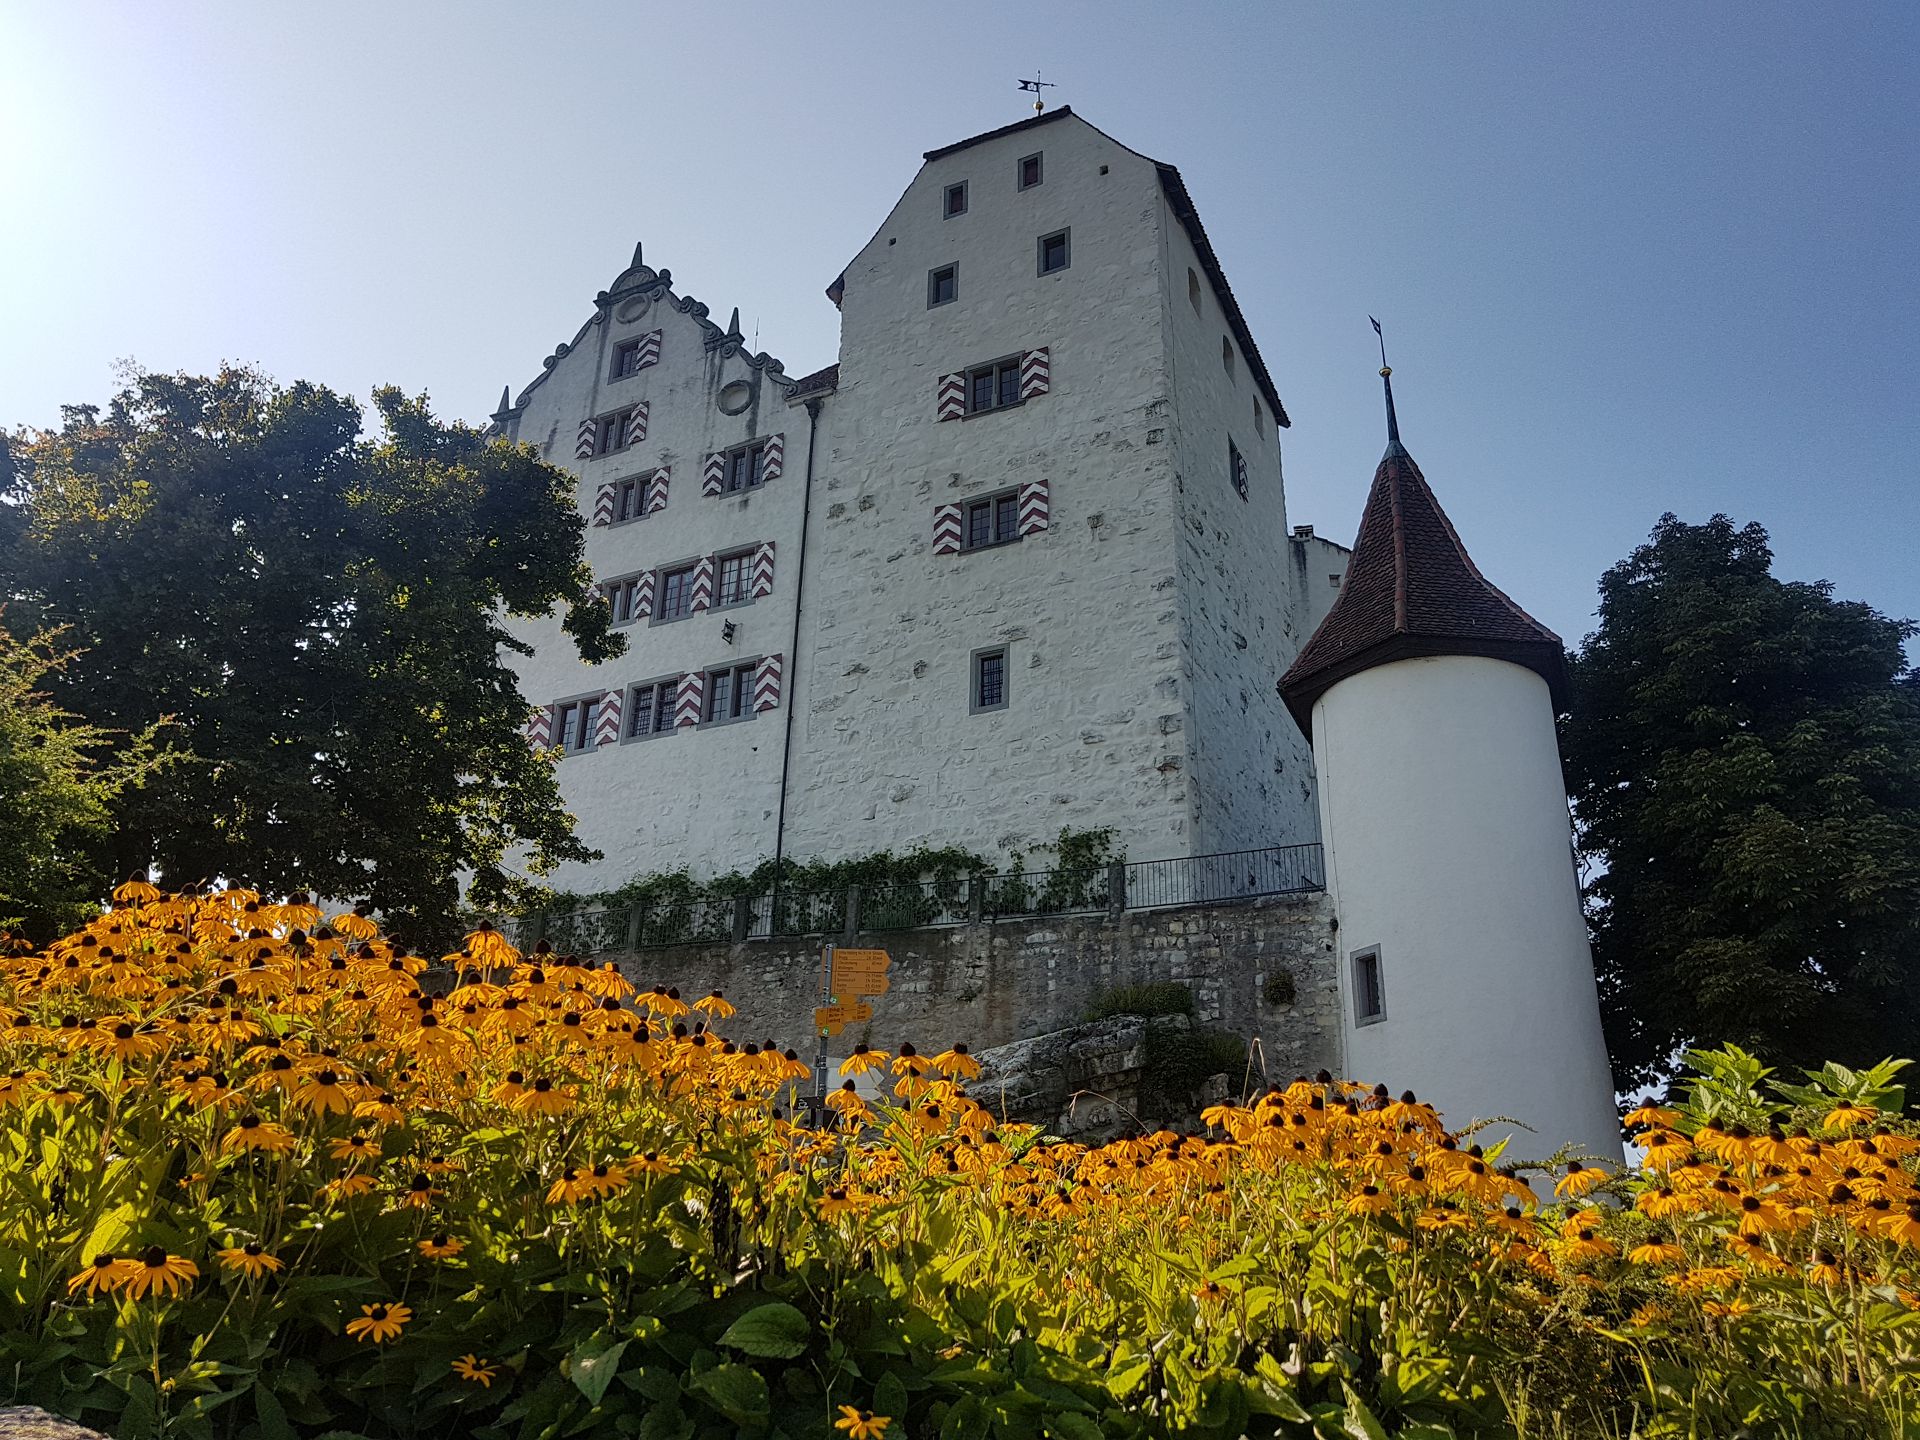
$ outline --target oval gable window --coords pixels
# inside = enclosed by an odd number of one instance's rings
[[[747,410],[752,402],[754,393],[753,388],[747,381],[735,380],[724,385],[719,392],[717,404],[722,413],[729,415],[737,415]]]

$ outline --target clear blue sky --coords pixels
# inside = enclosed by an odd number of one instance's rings
[[[321,4],[1,0],[0,425],[55,423],[60,403],[105,400],[121,356],[155,369],[205,370],[230,357],[361,396],[386,380],[431,393],[442,413],[479,420],[580,325],[641,237],[649,260],[800,373],[835,359],[837,315],[821,293],[913,175],[922,151],[1022,117],[1014,77],[1040,67],[1076,111],[1132,147],[1181,167],[1295,422],[1284,441],[1292,520],[1350,540],[1383,437],[1369,312],[1387,322],[1404,435],[1485,571],[1571,641],[1590,628],[1596,578],[1669,509],[1696,521],[1717,510],[1767,525],[1783,576],[1824,579],[1891,614],[1920,616],[1914,359],[1920,243],[1920,7],[1913,4],[1031,4],[525,3],[334,0]]]

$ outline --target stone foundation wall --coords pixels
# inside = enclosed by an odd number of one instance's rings
[[[1330,899],[1316,893],[1105,917],[1025,918],[863,935],[848,943],[890,951],[890,992],[873,1000],[874,1018],[831,1042],[836,1056],[861,1039],[890,1050],[904,1040],[935,1050],[961,1040],[977,1051],[1079,1024],[1096,993],[1127,985],[1177,981],[1193,989],[1196,1022],[1260,1038],[1270,1076],[1281,1079],[1339,1065],[1339,1013]],[[724,1031],[736,1040],[770,1040],[808,1052],[812,1043],[812,1010],[819,1002],[821,948],[815,941],[785,939],[671,947],[613,957],[639,986],[675,985],[688,1000],[719,988],[740,1010]]]

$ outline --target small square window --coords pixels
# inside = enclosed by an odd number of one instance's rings
[[[1356,1026],[1379,1022],[1385,1018],[1383,978],[1380,951],[1378,946],[1352,953],[1351,957],[1355,1021]]]
[[[952,302],[957,298],[957,265],[948,265],[930,271],[928,278],[928,308]]]
[[[638,338],[618,342],[614,347],[613,358],[612,378],[616,380],[634,375],[641,367],[639,363],[642,341]]]
[[[950,218],[966,213],[967,208],[968,195],[966,181],[962,181],[945,187],[943,198],[943,217]]]
[[[1020,391],[1020,364],[1017,358],[1008,359],[968,371],[967,398],[967,412],[974,413],[1014,406],[1022,403]]]
[[[1043,179],[1042,154],[1037,153],[1020,159],[1018,163],[1018,189],[1023,191],[1040,185]]]
[[[654,619],[656,623],[685,617],[693,613],[691,604],[696,566],[690,564],[660,571]]]
[[[1041,237],[1038,242],[1038,273],[1043,276],[1067,269],[1070,263],[1069,231],[1064,229]]]
[[[561,702],[554,706],[553,741],[565,754],[582,753],[593,749],[593,717],[597,702],[597,696]]]
[[[600,417],[597,422],[594,440],[594,454],[598,456],[616,452],[629,447],[629,422],[632,416],[634,407],[629,407],[612,414]]]
[[[722,493],[737,493],[756,488],[764,482],[765,441],[756,441],[725,452],[721,477]]]
[[[751,601],[751,574],[752,550],[719,555],[716,560],[716,590],[714,605],[720,607],[743,604]]]
[[[673,733],[675,702],[678,686],[678,676],[639,684],[629,687],[625,710],[626,724],[625,739],[632,740]]]
[[[1329,575],[1329,587],[1338,589],[1341,583],[1342,577],[1339,573],[1333,573]]]
[[[1007,708],[1008,703],[1007,652],[1005,646],[974,651],[971,661],[971,675],[970,714]]]
[[[1018,527],[1018,490],[1014,489],[968,502],[965,508],[965,524],[962,535],[962,549],[967,550],[986,548],[1012,542],[1021,538]]]

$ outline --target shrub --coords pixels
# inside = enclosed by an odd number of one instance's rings
[[[1118,987],[1096,993],[1087,1006],[1086,1018],[1090,1021],[1125,1015],[1149,1017],[1174,1015],[1193,1016],[1194,1000],[1190,987],[1176,982],[1151,982]]]
[[[111,913],[45,951],[0,958],[0,1403],[34,1402],[133,1439],[284,1440],[289,1436],[640,1437],[1293,1437],[1891,1435],[1920,1423],[1920,1188],[1892,1065],[1780,1085],[1737,1050],[1701,1055],[1683,1104],[1635,1111],[1642,1166],[1520,1173],[1410,1097],[1322,1078],[1209,1109],[1207,1139],[1159,1133],[1090,1149],[1003,1126],[964,1093],[975,1062],[957,1045],[934,1056],[857,1049],[839,1068],[888,1080],[886,1103],[834,1090],[821,1129],[791,1122],[808,1070],[790,1049],[722,1040],[729,1002],[653,990],[477,929],[441,985],[364,919],[234,891],[169,897],[129,884]]]

